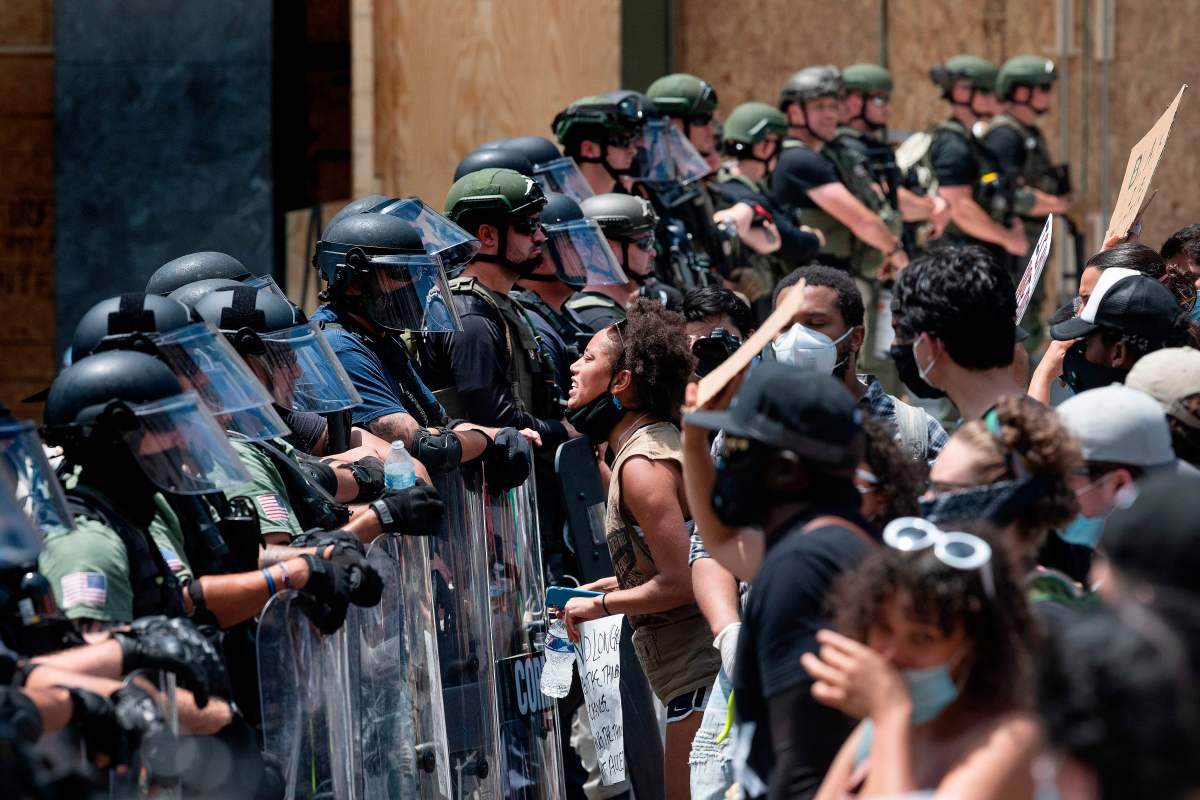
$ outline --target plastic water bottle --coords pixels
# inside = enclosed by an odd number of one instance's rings
[[[392,441],[390,450],[384,463],[384,472],[385,488],[389,490],[399,490],[415,485],[415,473],[413,460],[401,440]]]
[[[568,638],[565,624],[560,617],[552,622],[546,634],[544,647],[545,663],[541,676],[541,692],[547,696],[555,698],[563,698],[570,692],[575,662],[575,648]]]

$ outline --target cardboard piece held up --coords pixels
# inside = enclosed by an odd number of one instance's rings
[[[1015,323],[1019,325],[1028,308],[1035,290],[1041,277],[1050,252],[1054,219],[1054,215],[1049,215],[1032,253],[1026,268],[1016,290],[1016,312]]]
[[[617,614],[585,622],[580,625],[580,641],[576,648],[576,660],[602,782],[606,786],[618,783],[626,778],[622,706],[620,690],[620,640],[624,615]]]
[[[1144,209],[1146,197],[1149,191],[1152,179],[1166,144],[1182,97],[1188,86],[1184,84],[1167,109],[1145,136],[1131,149],[1119,195],[1105,235],[1106,240],[1114,236],[1123,238],[1128,234]]]
[[[744,342],[741,347],[707,375],[699,381],[697,393],[697,407],[703,407],[723,390],[733,378],[748,366],[756,355],[774,339],[777,334],[790,324],[803,302],[807,282],[802,279],[793,287],[794,291],[788,291],[778,306],[751,337]]]

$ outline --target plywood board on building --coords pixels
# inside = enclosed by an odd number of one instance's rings
[[[53,0],[5,0],[0,18],[0,45],[10,46],[53,45]]]
[[[436,0],[375,0],[374,5],[374,164],[379,187],[386,193],[419,195],[438,208],[450,185],[455,165],[465,154],[487,139],[528,134],[550,136],[549,125],[555,114],[576,98],[619,88],[619,0],[547,3],[540,0],[479,0],[469,3],[447,3]],[[366,142],[355,133],[356,152]]]

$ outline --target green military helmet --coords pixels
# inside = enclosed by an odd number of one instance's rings
[[[722,139],[725,151],[731,155],[748,158],[751,145],[762,141],[772,134],[782,137],[787,136],[788,124],[786,116],[781,111],[767,103],[752,101],[738,105],[725,121]]]
[[[974,90],[994,91],[998,71],[993,63],[981,57],[962,53],[949,59],[943,64],[938,64],[931,68],[929,74],[932,81],[943,90],[947,94],[958,80],[968,80]]]
[[[1000,100],[1010,100],[1014,89],[1019,85],[1040,86],[1051,86],[1057,79],[1057,71],[1053,61],[1039,56],[1031,55],[1018,55],[1006,61],[1000,69],[995,80],[995,91]]]
[[[842,95],[845,89],[841,73],[834,65],[818,65],[804,68],[794,73],[786,82],[781,92],[780,109],[786,109],[789,104],[796,102],[801,103],[822,97]]]
[[[489,168],[466,174],[454,182],[445,200],[444,213],[452,221],[472,233],[480,224],[512,219],[540,211],[547,201],[539,184],[531,178],[511,169],[499,168]]]
[[[718,104],[717,95],[712,85],[702,79],[688,73],[675,73],[658,78],[652,83],[645,93],[663,114],[674,117],[697,117],[712,116]]]
[[[636,97],[629,95],[618,97],[614,93],[609,95],[587,96],[574,101],[554,118],[551,128],[561,145],[570,144],[572,132],[577,129],[599,129],[612,132],[636,132],[645,124],[646,118],[645,110]]]
[[[867,63],[857,63],[847,67],[842,73],[842,79],[847,91],[876,92],[891,92],[894,87],[894,81],[889,71],[884,67],[877,64]]]

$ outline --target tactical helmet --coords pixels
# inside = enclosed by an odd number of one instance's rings
[[[534,166],[527,157],[520,152],[507,146],[493,148],[478,149],[469,154],[460,161],[454,173],[455,182],[467,174],[490,168],[499,168],[512,170],[529,177],[534,177]]]
[[[44,410],[45,425],[49,435],[68,426],[83,426],[93,422],[110,402],[117,400],[138,404],[146,403],[181,395],[181,385],[172,370],[156,358],[145,353],[118,350],[100,353],[78,361],[59,374],[51,385]],[[48,442],[56,438],[48,435]]]
[[[117,349],[149,349],[145,334],[164,333],[184,327],[192,321],[189,308],[176,300],[156,295],[132,293],[106,299],[96,304],[84,314],[76,328],[72,340],[72,352],[74,360],[79,361],[99,351]]]
[[[214,278],[225,278],[239,281],[253,277],[253,273],[234,257],[224,253],[212,251],[204,251],[181,256],[160,266],[150,277],[145,288],[146,293],[165,296],[182,285],[203,279]]]
[[[544,137],[531,135],[515,137],[501,141],[500,146],[504,149],[518,152],[526,157],[535,169],[544,165],[562,158],[562,154],[554,144]]]
[[[1054,61],[1034,55],[1018,55],[1006,61],[1000,69],[995,80],[995,91],[1000,100],[1011,100],[1013,90],[1019,85],[1040,86],[1050,86],[1058,79]]]
[[[659,219],[652,205],[643,198],[625,194],[607,193],[589,198],[579,205],[585,215],[599,224],[606,237],[619,240],[631,239],[642,233],[654,231]]]
[[[538,212],[546,203],[544,192],[532,178],[509,169],[490,168],[468,174],[455,181],[447,195],[444,206],[444,213],[451,220],[469,232],[475,231],[480,224],[514,219]]]
[[[194,308],[197,303],[211,291],[239,286],[242,282],[226,279],[215,278],[197,281],[180,287],[169,294],[168,298],[179,302],[190,308]]]
[[[952,57],[943,64],[938,64],[931,68],[929,74],[932,81],[942,90],[944,95],[948,94],[956,81],[963,80],[969,81],[973,89],[985,91],[994,91],[998,68],[989,61],[978,56],[962,54]]]
[[[327,229],[331,228],[348,216],[365,212],[371,210],[389,199],[385,195],[371,194],[354,199],[341,208],[330,220],[325,227]]]
[[[786,136],[788,129],[787,118],[782,111],[766,103],[753,101],[737,106],[724,122],[723,138],[728,152],[735,155],[743,149],[748,150],[750,146],[765,139],[772,134]],[[728,148],[735,145],[733,151]]]
[[[819,65],[804,68],[794,73],[785,84],[781,93],[780,109],[784,110],[792,103],[801,103],[827,96],[840,97],[844,91],[844,85],[840,71],[834,65]]]
[[[304,322],[303,315],[289,302],[272,291],[264,290],[248,286],[239,286],[211,292],[197,304],[195,311],[202,320],[211,324],[227,336],[239,351],[243,352],[242,341],[237,337],[245,332],[264,333],[286,329]]]
[[[647,116],[645,107],[636,94],[627,93],[621,96],[605,95],[583,97],[575,101],[554,117],[551,128],[559,143],[569,150],[576,149],[580,141],[612,132],[635,134],[645,123]]]
[[[584,219],[585,215],[579,203],[567,195],[556,192],[546,192],[547,202],[541,212],[540,219],[542,226],[548,226]]]
[[[366,256],[380,254],[425,254],[421,239],[415,227],[396,217],[380,213],[359,212],[351,213],[327,226],[315,248],[313,264],[332,290],[341,290],[350,284],[353,273],[367,271]],[[351,251],[355,251],[363,258],[351,258]]]
[[[711,84],[693,75],[685,73],[674,73],[659,78],[652,83],[645,93],[661,113],[674,117],[696,117],[711,116],[717,107],[718,99],[715,91]]]
[[[588,285],[623,285],[629,282],[606,239],[605,233],[596,220],[588,218],[579,204],[568,195],[549,192],[547,204],[540,217],[546,240],[544,254],[554,266],[553,274],[545,272],[531,274],[526,278],[539,281],[557,280],[576,289]]]
[[[872,92],[889,92],[893,90],[894,84],[891,74],[885,67],[876,64],[866,63],[857,63],[847,67],[842,74],[843,81],[846,89],[851,91]]]

